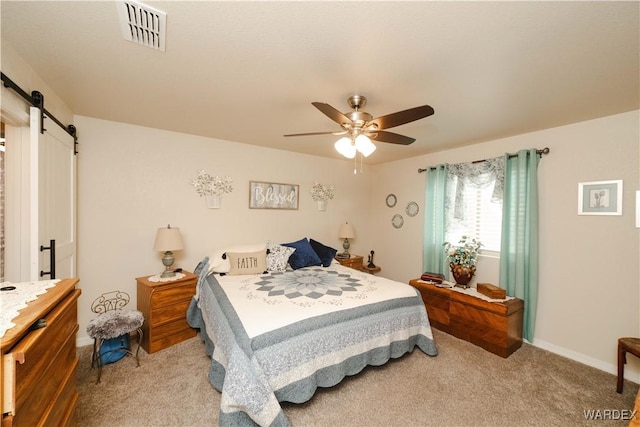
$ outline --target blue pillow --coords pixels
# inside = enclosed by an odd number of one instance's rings
[[[291,247],[296,249],[289,259],[289,264],[294,270],[309,266],[318,266],[323,264],[321,260],[311,246],[307,238],[305,238],[295,242],[281,244],[285,246]]]
[[[337,252],[337,250],[312,239],[310,239],[310,244],[312,248],[316,253],[321,260],[323,267],[328,267],[331,263],[335,256]]]

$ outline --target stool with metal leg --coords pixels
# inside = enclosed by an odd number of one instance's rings
[[[100,382],[103,365],[119,359],[126,354],[133,355],[129,338],[131,333],[137,331],[138,337],[138,345],[135,353],[136,363],[140,367],[138,355],[143,332],[141,328],[144,322],[144,318],[141,312],[137,310],[121,310],[131,300],[127,293],[118,291],[104,293],[92,303],[91,310],[99,315],[87,324],[87,333],[94,341],[91,367],[97,366],[98,370],[97,384]],[[116,346],[107,348],[103,348],[104,343],[116,339]],[[117,345],[119,341],[123,345]]]

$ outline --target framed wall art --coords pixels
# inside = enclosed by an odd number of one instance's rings
[[[299,205],[299,185],[280,183],[264,182],[250,181],[249,209],[280,209],[297,210]]]
[[[622,204],[623,180],[612,180],[608,181],[601,181],[578,183],[578,215],[622,215]]]

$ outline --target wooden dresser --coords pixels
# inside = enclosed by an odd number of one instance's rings
[[[195,274],[184,271],[185,277],[174,281],[158,282],[149,282],[149,276],[137,278],[137,309],[142,312],[144,317],[142,347],[150,354],[166,348],[190,338],[196,336],[197,330],[190,327],[186,320],[186,312],[192,298],[195,294],[197,279]]]
[[[506,358],[522,346],[523,306],[523,300],[515,298],[502,302],[493,302],[447,288],[439,288],[432,284],[423,282],[418,279],[412,279],[410,284],[419,290],[426,307],[430,323],[434,327],[459,338],[475,344],[495,354]]]
[[[78,330],[77,315],[77,301],[81,291],[75,288],[78,279],[64,279],[28,304],[13,321],[16,326],[8,330],[1,340],[2,357],[0,366],[2,417],[2,426],[25,426],[58,425],[71,426],[76,425],[76,417],[75,413],[78,396],[76,385],[76,373],[78,362],[76,347],[76,335]],[[32,328],[40,319],[44,319],[46,326],[36,329]]]

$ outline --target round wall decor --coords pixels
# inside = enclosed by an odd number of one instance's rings
[[[389,207],[393,207],[396,205],[397,201],[397,199],[395,195],[393,194],[389,194],[386,198],[386,205]]]
[[[419,207],[417,203],[412,201],[407,205],[405,210],[406,214],[410,217],[413,217],[417,215],[419,211]]]
[[[401,214],[395,214],[392,218],[392,223],[393,227],[398,229],[402,227],[404,223],[404,220]]]

